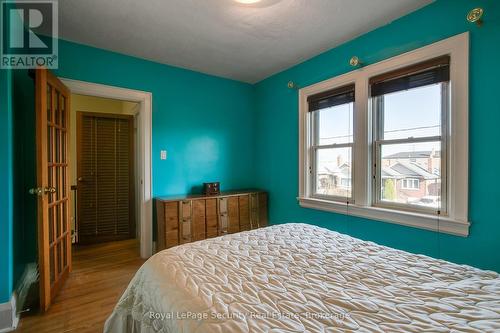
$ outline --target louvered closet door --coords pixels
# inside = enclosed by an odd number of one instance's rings
[[[109,115],[101,115],[85,113],[78,113],[78,136],[77,140],[78,150],[78,233],[80,243],[93,243],[131,238],[135,237],[133,173],[133,116]]]

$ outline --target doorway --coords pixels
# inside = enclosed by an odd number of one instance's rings
[[[136,167],[135,149],[137,140],[135,124],[135,118],[139,108],[139,103],[74,94],[71,97],[71,117],[76,118],[76,131],[72,131],[71,146],[71,153],[74,157],[71,177],[73,194],[72,225],[74,243],[83,244],[99,243],[136,238],[136,217],[135,212],[138,204],[135,193],[136,175],[134,171]]]
[[[152,237],[152,181],[151,158],[151,135],[152,103],[152,94],[147,92],[81,81],[61,78],[61,80],[70,90],[72,94],[106,98],[137,103],[138,105],[135,117],[136,139],[136,161],[135,165],[136,181],[135,191],[137,203],[136,212],[136,232],[140,245],[140,256],[145,259],[149,258],[152,254],[154,247]]]

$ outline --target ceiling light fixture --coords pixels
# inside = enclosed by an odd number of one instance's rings
[[[254,4],[259,2],[262,0],[234,0],[237,2],[243,4]]]
[[[225,1],[230,1],[237,4],[239,6],[245,7],[260,8],[264,8],[271,7],[279,3],[284,0],[227,0]]]

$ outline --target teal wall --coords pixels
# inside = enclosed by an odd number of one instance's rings
[[[0,72],[0,143],[0,182],[2,185],[2,191],[0,191],[0,303],[7,302],[11,297],[13,282],[13,278],[12,274],[13,270],[13,214],[12,157],[12,93],[12,71],[2,69]]]
[[[152,62],[71,42],[59,40],[59,69],[54,71],[57,76],[67,78],[151,92],[153,97],[152,159],[153,169],[153,196],[185,194],[200,191],[202,182],[220,181],[222,189],[246,188],[255,186],[255,173],[252,164],[254,157],[254,132],[255,120],[253,100],[253,89],[251,85]],[[35,118],[33,81],[24,70],[15,70],[13,77],[14,136],[16,140],[14,164],[15,168],[14,181],[16,185],[14,212],[14,263],[13,273],[15,283],[22,273],[26,263],[36,261],[36,198],[25,193],[36,181],[34,151]],[[163,148],[168,151],[168,160],[160,160],[160,152]],[[12,260],[12,256],[1,255],[1,260]]]
[[[434,3],[378,29],[368,33],[265,80],[256,85],[257,135],[258,185],[270,190],[270,220],[274,223],[297,221],[315,224],[379,243],[413,252],[425,254],[500,272],[500,215],[498,211],[500,188],[497,183],[500,160],[497,145],[500,141],[498,126],[500,122],[500,103],[498,97],[498,78],[500,74],[500,66],[496,63],[500,53],[500,1],[439,0]],[[468,239],[385,223],[367,220],[355,217],[300,208],[296,199],[298,192],[298,92],[286,88],[288,80],[292,80],[302,87],[351,71],[348,61],[354,54],[368,65],[466,31],[471,31],[470,66],[470,218],[472,225]],[[479,5],[485,9],[484,25],[481,29],[465,21],[467,11]]]
[[[36,213],[37,199],[27,191],[36,185],[36,171],[35,167],[36,159],[35,133],[36,133],[34,110],[35,97],[34,80],[28,76],[28,70],[13,70],[12,75],[12,103],[13,113],[12,120],[14,149],[13,164],[13,219],[13,236],[14,240],[13,249],[14,266],[13,281],[17,282],[22,274],[26,263],[37,261]]]

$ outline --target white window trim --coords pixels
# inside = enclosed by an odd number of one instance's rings
[[[468,217],[468,166],[469,124],[468,117],[469,97],[469,33],[466,32],[403,54],[301,89],[299,91],[299,204],[303,207],[351,215],[462,236],[468,236],[470,224]],[[369,85],[368,81],[370,77],[437,57],[450,54],[450,95],[451,101],[450,120],[448,171],[448,216],[441,216],[376,207],[372,206],[372,175],[371,162],[372,130],[370,115]],[[346,203],[315,198],[311,197],[309,170],[311,161],[308,152],[310,145],[308,108],[307,97],[321,92],[352,83],[356,84],[355,93],[356,99],[354,103],[354,150],[353,160],[357,162],[354,167],[352,180],[355,204],[346,205]]]

